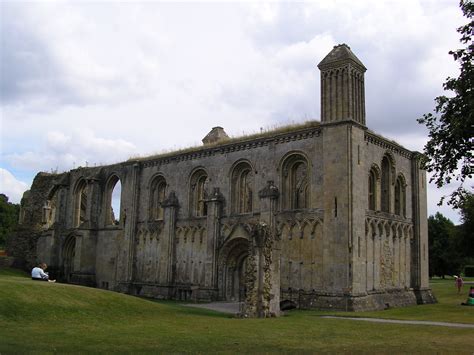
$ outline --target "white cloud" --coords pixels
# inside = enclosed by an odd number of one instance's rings
[[[16,203],[20,202],[24,192],[28,189],[28,185],[24,182],[17,180],[7,169],[0,168],[0,193],[2,193],[9,197],[9,202]]]
[[[145,155],[200,143],[201,138],[215,125],[223,126],[230,135],[237,135],[284,122],[319,118],[319,72],[316,66],[334,44],[346,42],[367,67],[366,82],[367,121],[370,128],[412,149],[420,150],[426,140],[426,131],[414,120],[434,108],[433,98],[442,93],[441,85],[447,75],[456,75],[456,65],[447,52],[459,45],[456,28],[465,22],[456,2],[416,0],[389,2],[380,1],[326,0],[314,2],[278,3],[161,3],[74,2],[0,3],[3,13],[0,30],[6,34],[1,53],[3,66],[1,86],[2,136],[2,159],[12,164],[7,168],[28,170],[32,176],[37,170],[67,169],[80,165],[120,161],[137,154]]]
[[[126,160],[136,153],[136,148],[133,144],[122,139],[108,139],[96,137],[90,129],[85,129],[80,131],[76,131],[70,136],[58,131],[52,131],[48,133],[42,148],[35,151],[29,151],[19,154],[12,154],[5,156],[10,164],[18,169],[38,171],[61,171],[68,170],[74,167],[81,166],[110,163]]]

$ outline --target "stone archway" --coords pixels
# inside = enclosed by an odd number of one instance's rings
[[[244,301],[246,295],[245,284],[247,261],[249,253],[249,241],[245,238],[236,238],[225,244],[225,245],[221,250],[219,261],[219,266],[220,270],[219,275],[219,295],[221,300],[232,301]]]
[[[75,249],[76,249],[76,238],[74,235],[70,235],[66,240],[64,244],[63,251],[62,256],[63,254],[63,265],[62,272],[63,270],[64,280],[70,284],[72,278],[72,274],[74,271]]]

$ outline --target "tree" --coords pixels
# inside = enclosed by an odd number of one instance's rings
[[[7,237],[13,232],[13,228],[17,225],[19,213],[20,205],[8,202],[8,198],[5,194],[0,194],[0,247],[5,246],[5,242]]]
[[[462,223],[459,227],[458,246],[462,256],[468,259],[474,259],[474,194],[467,194],[460,206],[461,219]]]
[[[456,246],[457,242],[456,237],[456,228],[452,221],[451,221],[438,212],[435,216],[429,216],[428,221],[429,251],[429,276],[439,276],[450,275],[458,273],[461,267],[461,260],[458,249]]]
[[[434,110],[436,114],[429,113],[418,119],[419,123],[426,125],[429,131],[429,140],[423,149],[427,159],[425,163],[426,170],[433,173],[430,182],[434,182],[438,188],[450,183],[453,178],[460,183],[457,189],[451,193],[448,204],[458,209],[467,196],[468,190],[463,186],[466,179],[472,178],[474,162],[473,154],[474,132],[474,70],[473,66],[474,46],[471,39],[474,29],[474,2],[470,0],[460,0],[460,7],[464,15],[470,21],[465,25],[460,27],[456,30],[461,34],[460,42],[467,47],[448,52],[460,66],[460,73],[458,78],[448,77],[443,85],[444,90],[449,92],[455,96],[439,96],[435,98],[436,106]],[[439,203],[443,204],[444,196]]]

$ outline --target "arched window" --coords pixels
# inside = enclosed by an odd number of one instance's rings
[[[120,180],[117,175],[112,175],[109,179],[106,185],[106,206],[105,210],[106,214],[105,219],[106,217],[105,224],[108,225],[118,225],[121,220],[121,184]]]
[[[392,163],[388,156],[384,156],[382,160],[381,168],[382,172],[381,183],[381,210],[388,213],[390,212],[391,196],[391,190],[392,178],[391,180]]]
[[[45,228],[49,228],[58,220],[56,212],[58,201],[59,190],[57,185],[52,188],[48,194],[47,200],[44,201],[42,209],[42,222]]]
[[[395,214],[404,217],[406,217],[406,186],[405,181],[402,175],[400,175],[397,179],[395,187]]]
[[[368,209],[371,210],[375,211],[377,208],[377,182],[378,176],[377,172],[375,168],[373,168],[369,171],[368,184]]]
[[[283,209],[301,209],[308,208],[310,199],[309,194],[308,164],[306,158],[300,154],[294,154],[285,159],[282,170],[283,194]]]
[[[159,177],[154,178],[151,184],[150,195],[150,209],[149,214],[150,220],[163,220],[164,216],[164,211],[161,205],[163,201],[164,201],[166,197],[166,193],[167,185],[166,180],[161,176],[157,176]]]
[[[205,216],[207,215],[207,206],[205,201],[207,193],[207,173],[202,169],[198,169],[200,170],[195,171],[191,177],[190,184],[190,209],[191,215],[198,217]]]
[[[232,184],[231,188],[232,198],[232,212],[237,213],[248,213],[252,212],[253,208],[253,202],[254,180],[253,176],[252,167],[247,162],[242,162],[235,166],[232,172]]]
[[[88,200],[87,189],[87,185],[86,180],[82,179],[77,183],[74,195],[74,208],[73,223],[74,227],[78,227],[87,220],[87,210]]]

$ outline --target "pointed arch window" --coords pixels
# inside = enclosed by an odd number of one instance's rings
[[[251,213],[253,210],[253,202],[254,180],[252,170],[252,168],[249,163],[245,162],[241,162],[233,169],[232,174],[232,184],[231,188],[232,194],[232,211],[235,213]]]
[[[395,187],[395,214],[402,217],[406,217],[406,185],[403,176],[400,175],[397,179]]]
[[[164,216],[164,212],[163,208],[161,204],[162,204],[166,197],[167,184],[165,179],[161,176],[157,176],[153,181],[151,185],[150,198],[150,211],[149,215],[151,220],[163,220]]]
[[[283,185],[283,209],[303,209],[309,207],[310,196],[310,188],[308,176],[308,164],[306,158],[300,154],[290,155],[284,162],[282,171],[283,175],[282,177]]]
[[[190,211],[192,216],[199,217],[206,216],[207,214],[206,195],[207,197],[207,179],[208,181],[207,173],[202,169],[200,169],[193,173],[190,182]]]
[[[81,179],[76,186],[74,197],[74,203],[73,226],[78,227],[87,220],[87,207],[88,203],[87,184],[85,180]]]
[[[382,170],[381,175],[382,175],[381,180],[381,210],[388,213],[390,212],[391,196],[391,188],[392,180],[391,178],[392,164],[390,160],[387,156],[384,156],[382,160],[381,169]]]
[[[109,179],[106,185],[106,197],[105,218],[106,218],[105,225],[119,225],[121,220],[121,202],[122,188],[120,178],[116,175],[112,175]]]
[[[377,174],[376,170],[373,168],[369,171],[368,184],[368,209],[374,211],[376,210],[377,206]]]

